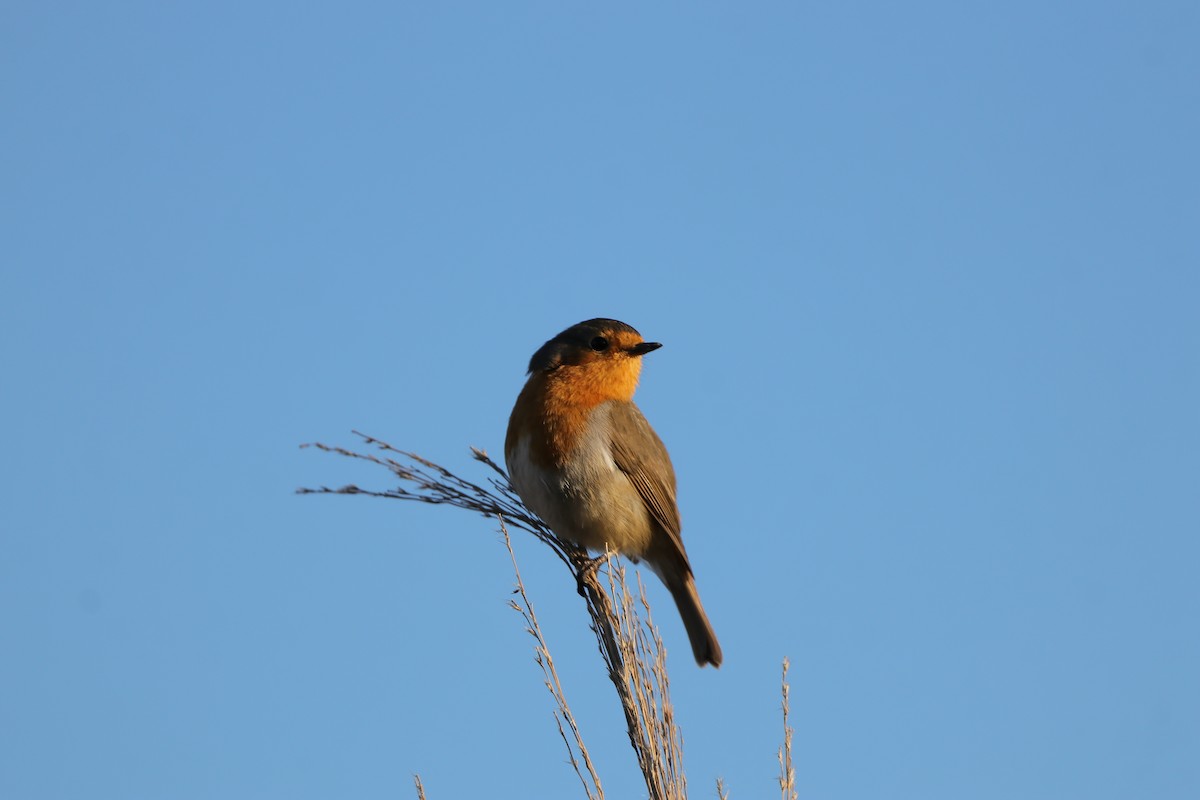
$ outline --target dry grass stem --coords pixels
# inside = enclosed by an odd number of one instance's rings
[[[567,701],[552,657],[543,635],[532,604],[527,595],[507,529],[501,519],[501,529],[506,547],[512,561],[516,584],[516,590],[521,602],[510,601],[511,607],[522,615],[526,623],[526,630],[535,640],[535,659],[543,672],[545,685],[556,702],[555,718],[560,735],[567,749],[570,761],[578,776],[589,800],[601,800],[604,796],[600,780],[589,754],[574,716]],[[580,768],[581,758],[588,773],[586,779]],[[564,726],[564,721],[571,734],[569,739]]]
[[[728,800],[729,795],[727,787],[726,787],[722,778],[716,778],[716,789],[718,793],[718,800]]]
[[[315,443],[300,445],[378,465],[392,472],[402,483],[391,490],[369,490],[350,484],[337,488],[324,487],[298,489],[297,494],[327,494],[360,495],[458,507],[490,517],[502,517],[511,526],[527,531],[546,544],[566,563],[571,564],[571,551],[579,549],[560,540],[531,512],[525,507],[508,482],[507,474],[483,450],[471,448],[472,456],[497,474],[482,486],[460,478],[445,468],[414,453],[397,449],[382,441],[357,431],[353,432],[367,444],[379,450],[383,455],[356,452],[342,447]]]
[[[789,659],[784,658],[782,668],[782,706],[784,729],[784,741],[779,753],[779,761],[781,769],[779,780],[782,800],[798,800],[798,793],[796,788],[795,773],[792,757],[792,745],[794,729],[789,726],[790,694],[790,687],[787,681],[787,676],[790,665]]]
[[[353,485],[298,489],[299,494],[363,495],[458,507],[500,520],[507,539],[507,526],[525,530],[547,545],[570,570],[576,587],[584,598],[597,643],[625,714],[628,735],[642,770],[651,800],[681,800],[687,796],[682,764],[682,737],[675,723],[670,702],[664,648],[649,616],[649,606],[639,579],[639,597],[647,618],[643,623],[627,585],[624,570],[610,553],[605,559],[591,560],[585,550],[562,540],[523,505],[509,483],[505,472],[484,451],[472,448],[473,457],[496,473],[483,485],[464,480],[438,464],[356,431],[366,444],[380,451],[375,455],[317,443],[305,446],[382,466],[400,480],[399,487],[385,491],[365,490]],[[560,732],[590,799],[601,797],[600,782],[589,760],[563,692],[518,574],[518,591],[525,606],[515,606],[525,617],[530,633],[538,640],[537,659],[560,711],[556,714]],[[608,565],[607,591],[597,574],[600,562]],[[578,748],[588,774],[585,778],[572,749]]]
[[[609,595],[622,599],[613,624],[620,637],[623,660],[620,666],[620,678],[632,703],[627,709],[627,719],[632,715],[639,733],[637,740],[630,738],[649,783],[652,779],[651,797],[686,798],[686,783],[682,763],[682,736],[675,723],[669,695],[669,682],[665,660],[666,651],[652,619],[650,608],[639,573],[637,577],[638,595],[645,617],[639,618],[634,599],[626,582],[626,570],[621,564],[609,561]]]
[[[419,774],[414,774],[414,781],[418,794],[418,800],[426,800],[426,797],[423,785]]]

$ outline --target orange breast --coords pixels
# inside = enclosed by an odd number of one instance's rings
[[[530,435],[530,457],[540,467],[562,467],[582,438],[592,409],[609,400],[631,400],[637,385],[640,369],[640,358],[626,357],[617,360],[562,368],[546,373],[536,373],[530,377],[518,398],[511,415],[505,445],[506,454],[514,452],[518,439],[525,434]]]

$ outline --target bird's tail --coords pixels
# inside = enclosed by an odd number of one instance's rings
[[[709,663],[718,668],[723,660],[722,651],[710,622],[704,610],[693,578],[689,571],[676,580],[666,581],[680,614],[691,645],[696,662],[702,667]]]

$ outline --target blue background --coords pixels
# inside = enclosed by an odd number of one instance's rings
[[[5,418],[0,484],[0,795],[9,798],[405,798],[420,771],[432,797],[579,797],[520,618],[505,606],[514,578],[492,522],[457,511],[360,498],[295,497],[298,485],[392,485],[386,473],[296,446],[309,440],[352,445],[355,427],[482,479],[467,446],[501,454],[506,420],[531,352],[565,326],[596,315],[620,318],[666,346],[647,359],[638,401],[669,447],[678,470],[685,539],[728,662],[720,671],[696,669],[664,590],[650,587],[668,648],[693,797],[710,797],[720,775],[738,799],[776,793],[780,660],[790,655],[801,798],[1192,798],[1200,796],[1200,224],[1200,8],[1194,2],[721,4],[15,2],[0,9],[0,398]],[[525,576],[610,798],[645,796],[571,579],[543,548],[517,538]]]

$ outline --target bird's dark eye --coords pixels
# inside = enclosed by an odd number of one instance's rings
[[[600,352],[606,350],[609,346],[609,340],[602,336],[595,336],[590,342],[590,347],[595,351]]]

